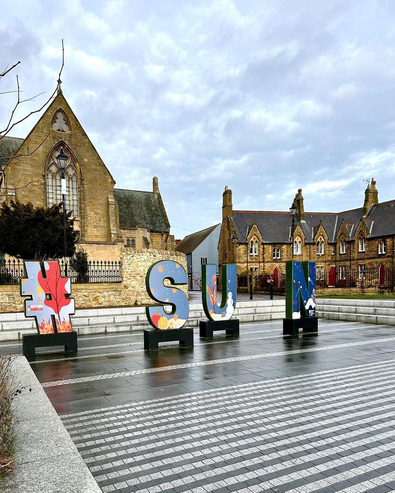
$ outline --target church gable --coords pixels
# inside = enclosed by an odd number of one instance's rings
[[[7,196],[25,203],[30,202],[37,206],[50,206],[61,201],[61,170],[57,161],[57,157],[62,149],[67,156],[67,163],[65,173],[67,187],[66,198],[67,210],[72,211],[77,219],[76,225],[80,232],[81,241],[106,242],[115,241],[117,226],[114,222],[114,214],[110,214],[108,196],[113,196],[114,180],[60,90],[54,100],[33,128],[25,140],[18,139],[21,144],[15,155],[5,166],[5,187]],[[12,143],[16,146],[15,139]]]

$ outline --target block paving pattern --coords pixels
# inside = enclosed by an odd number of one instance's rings
[[[79,355],[71,357],[45,350],[31,364],[86,463],[104,493],[157,492],[321,492],[395,492],[395,339],[392,327],[352,323],[320,322],[318,336],[283,339],[280,322],[241,324],[240,338],[227,338],[218,334],[211,340],[200,340],[196,332],[194,350],[182,349],[173,344],[166,345],[160,351],[148,354],[142,351],[142,333],[81,337]],[[18,352],[21,348],[5,343],[0,350]]]
[[[261,382],[120,406],[103,410],[63,416],[64,423],[103,491],[141,492],[274,491],[308,492],[313,491],[391,491],[395,489],[395,463],[393,456],[395,449],[395,390],[392,385],[395,375],[395,362],[390,361],[315,373],[302,377],[281,378],[271,382]]]

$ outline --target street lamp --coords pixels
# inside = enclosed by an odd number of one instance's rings
[[[61,176],[61,188],[63,207],[63,220],[64,242],[64,250],[65,272],[65,277],[67,277],[67,262],[66,258],[67,254],[66,231],[66,206],[65,202],[66,190],[66,182],[65,173],[68,161],[68,155],[64,151],[62,146],[60,151],[56,158],[60,172]]]
[[[291,236],[291,240],[292,256],[293,258],[294,252],[294,245],[293,238],[295,226],[295,216],[297,208],[296,207],[294,203],[292,203],[292,205],[289,210],[291,214],[292,219]]]

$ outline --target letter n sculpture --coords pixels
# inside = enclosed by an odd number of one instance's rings
[[[39,335],[23,335],[23,354],[27,357],[35,357],[35,347],[42,347],[60,345],[65,347],[66,352],[77,352],[77,333],[72,330],[70,315],[75,314],[74,299],[70,298],[71,290],[70,279],[61,276],[59,265],[55,260],[41,263],[37,261],[24,262],[26,277],[21,280],[21,296],[30,298],[25,299],[25,317],[34,317]]]
[[[231,319],[234,313],[236,306],[237,285],[236,278],[236,264],[224,264],[222,267],[222,297],[220,306],[217,302],[219,297],[217,290],[217,276],[216,265],[212,264],[202,264],[202,303],[205,314],[208,320],[200,320],[200,337],[207,338],[213,338],[213,331],[220,330],[225,330],[227,336],[239,336],[239,319]]]
[[[307,262],[286,261],[286,317],[283,321],[283,335],[290,335],[294,336],[298,335],[300,327],[307,332],[318,333],[318,320],[315,313],[316,299],[316,273],[315,262]]]

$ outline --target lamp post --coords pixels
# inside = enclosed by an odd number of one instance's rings
[[[63,207],[63,221],[64,243],[64,250],[65,272],[65,277],[67,277],[67,259],[66,261],[67,253],[66,230],[66,206],[65,202],[66,190],[66,184],[65,173],[68,161],[68,155],[64,151],[62,146],[57,157],[58,166],[60,171],[61,179],[61,188]]]
[[[294,203],[292,203],[292,205],[289,210],[291,214],[292,219],[291,234],[291,241],[292,257],[293,259],[294,253],[294,245],[293,238],[295,226],[295,216],[297,208],[296,207]]]

